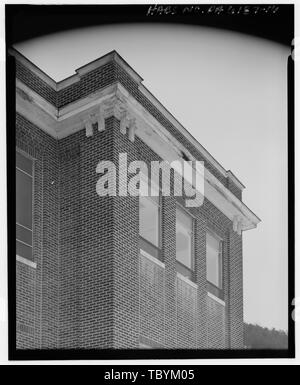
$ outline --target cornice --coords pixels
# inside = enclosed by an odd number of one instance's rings
[[[64,108],[58,110],[40,96],[26,86],[21,82],[17,81],[16,104],[17,111],[56,139],[60,139],[84,129],[87,137],[92,138],[95,124],[100,132],[105,130],[105,119],[113,115],[120,120],[120,131],[133,142],[136,135],[163,159],[169,162],[183,158],[183,154],[187,155],[191,160],[195,160],[186,148],[167,131],[132,95],[128,93],[122,85],[117,83],[92,94],[88,97],[70,104]],[[256,227],[260,220],[251,210],[222,184],[212,173],[205,169],[204,191],[207,198],[211,202],[233,222],[233,230],[239,234],[243,231]]]
[[[115,50],[75,70],[75,74],[59,82],[56,82],[16,50],[12,48],[8,52],[12,55],[19,61],[33,72],[55,90],[59,91],[81,80],[81,77],[111,61],[115,61],[120,67],[124,69],[129,76],[137,83],[139,91],[173,124],[175,128],[185,136],[189,142],[193,144],[195,148],[199,150],[210,163],[226,178],[231,179],[236,186],[242,190],[246,187],[235,177],[235,175],[229,170],[225,170],[219,162],[199,143],[153,95],[142,83],[143,79]],[[66,107],[58,110],[57,116],[63,116],[65,109],[73,110],[78,102],[68,104]],[[84,106],[89,98],[84,98],[79,101]]]
[[[142,83],[143,79],[119,54],[115,51],[110,52],[102,57],[98,58],[91,62],[76,69],[74,74],[58,82],[55,81],[49,76],[41,70],[33,63],[25,57],[19,52],[15,48],[11,48],[7,51],[10,55],[15,57],[17,61],[21,63],[35,74],[42,80],[45,82],[56,91],[59,91],[79,81],[80,81],[81,77],[96,69],[101,67],[110,62],[114,61],[130,75],[132,79],[138,83]]]

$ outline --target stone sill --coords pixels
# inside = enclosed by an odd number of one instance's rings
[[[35,269],[37,268],[37,264],[36,263],[25,258],[18,255],[16,255],[16,259],[17,261],[27,265]]]

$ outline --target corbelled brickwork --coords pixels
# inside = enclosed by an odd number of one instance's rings
[[[154,347],[172,349],[206,349],[243,348],[243,314],[242,237],[232,230],[233,223],[205,197],[203,206],[187,209],[194,218],[195,279],[193,284],[176,273],[176,204],[184,205],[184,197],[161,197],[161,262],[139,253],[139,197],[99,197],[95,191],[99,176],[96,172],[97,163],[102,160],[118,163],[120,153],[127,153],[128,161],[141,160],[149,164],[152,160],[163,160],[138,137],[133,142],[120,132],[120,120],[113,115],[105,120],[105,129],[100,132],[94,123],[92,136],[87,137],[84,129],[58,141],[17,113],[16,128],[16,148],[34,158],[34,188],[33,261],[36,266],[17,261],[17,349],[81,348],[86,349],[124,348],[137,349],[140,343]],[[241,200],[241,191],[234,183],[219,172],[165,117],[146,97],[139,89],[138,84],[118,63],[112,61],[80,77],[79,81],[60,90],[56,91],[20,62],[17,67],[17,78],[59,109],[113,83],[120,82],[135,99],[199,160],[204,160],[206,168],[237,197]],[[214,232],[224,240],[224,301],[218,301],[208,296],[206,276],[206,234],[208,229]]]
[[[133,95],[140,104],[148,111],[180,142],[184,145],[197,160],[201,161],[205,161],[207,169],[224,185],[235,195],[240,199],[242,192],[231,180],[223,175],[208,161],[204,155],[197,150],[193,144],[188,141],[184,135],[177,130],[174,126],[147,98],[139,89],[139,85],[118,63],[112,61],[82,76],[79,81],[64,88],[58,91],[53,90],[48,84],[43,81],[35,74],[21,63],[17,61],[16,77],[56,107],[61,108],[72,102],[76,101],[91,94],[96,91],[114,83],[119,82],[123,85],[128,92]]]

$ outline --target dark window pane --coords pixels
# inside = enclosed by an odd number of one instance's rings
[[[186,213],[182,209],[177,208],[176,213],[176,258],[180,263],[184,265],[190,269],[194,269],[193,252],[193,219]]]
[[[207,280],[217,287],[221,288],[222,284],[222,256],[221,241],[213,235],[207,232],[206,245],[206,254],[207,276]]]
[[[26,245],[20,242],[16,241],[16,254],[24,258],[31,260],[33,259],[32,252],[32,247]]]
[[[26,157],[18,152],[16,152],[16,167],[22,170],[31,175],[32,175],[32,160]]]
[[[25,228],[17,224],[16,227],[16,238],[21,241],[27,243],[27,244],[32,246],[32,231]]]
[[[207,288],[208,292],[209,292],[222,300],[224,300],[224,290],[213,285],[212,283],[208,282],[207,283]]]
[[[140,249],[144,250],[145,252],[158,259],[161,259],[161,253],[159,249],[151,244],[151,243],[140,237],[140,243],[139,241],[140,247]]]
[[[139,232],[142,237],[157,247],[159,247],[159,238],[160,234],[159,223],[159,206],[150,198],[141,196],[139,201],[140,213],[139,218],[140,216],[139,223]]]
[[[176,271],[185,277],[193,281],[195,281],[195,276],[194,271],[188,268],[184,265],[178,261],[176,261]]]
[[[32,178],[20,171],[16,169],[16,222],[32,230]]]

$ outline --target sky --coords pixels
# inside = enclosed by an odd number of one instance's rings
[[[244,316],[246,322],[277,329],[288,330],[288,268],[287,233],[287,59],[290,52],[288,47],[262,39],[234,32],[195,26],[147,24],[120,24],[112,26],[87,28],[51,35],[14,45],[20,52],[55,80],[59,81],[73,74],[76,69],[113,50],[117,51],[144,79],[143,83],[175,117],[226,169],[230,169],[246,187],[243,193],[243,201],[262,221],[257,228],[243,233],[244,287]]]

